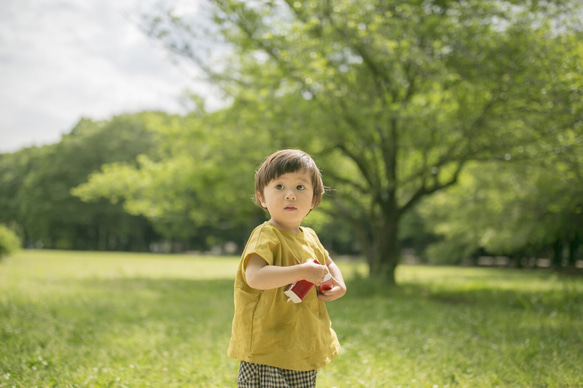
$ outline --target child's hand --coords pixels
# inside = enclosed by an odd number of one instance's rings
[[[303,267],[304,275],[304,279],[316,285],[316,286],[321,284],[328,271],[326,267],[311,260],[307,260],[304,264],[299,264]]]
[[[328,302],[341,298],[346,292],[346,285],[342,282],[337,281],[333,276],[331,279],[333,286],[330,290],[325,290],[318,294],[318,298],[323,301]]]

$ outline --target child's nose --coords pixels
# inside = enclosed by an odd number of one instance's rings
[[[286,192],[286,199],[295,199],[296,195],[295,197],[295,192],[291,189]]]

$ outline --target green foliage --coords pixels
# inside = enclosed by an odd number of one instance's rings
[[[252,205],[254,174],[255,169],[268,152],[263,144],[269,138],[257,134],[241,122],[245,120],[245,110],[233,108],[228,111],[221,111],[211,114],[200,113],[150,122],[149,127],[159,138],[156,148],[156,157],[141,155],[134,161],[107,164],[89,177],[88,181],[74,189],[73,193],[85,201],[106,198],[115,203],[123,202],[124,209],[131,214],[145,216],[153,222],[159,232],[169,237],[187,238],[197,234],[205,228],[226,230],[222,237],[242,240],[243,236],[229,236],[229,230],[236,231],[241,227],[249,225],[249,219],[262,219],[263,212]]]
[[[465,172],[460,180],[460,185],[427,201],[422,207],[429,229],[442,236],[442,240],[430,246],[427,255],[437,262],[455,263],[470,258],[479,251],[520,258],[534,256],[548,248],[557,241],[573,242],[575,251],[583,233],[583,190],[583,181],[575,170],[573,174],[563,173],[565,166],[560,155],[556,159],[554,150],[544,158],[545,169],[526,162],[518,163],[476,164]],[[579,140],[571,146],[575,155],[583,152],[583,142]],[[574,165],[575,169],[583,170],[583,164]],[[556,264],[561,265],[560,258]]]
[[[0,258],[13,254],[19,250],[21,246],[21,241],[17,234],[7,227],[6,225],[0,224]]]
[[[235,387],[238,363],[226,357],[233,311],[231,287],[239,258],[225,257],[49,251],[23,251],[0,267],[0,386],[94,386]],[[552,273],[475,268],[400,266],[397,274],[401,287],[387,294],[387,288],[373,284],[364,277],[367,265],[357,262],[339,262],[349,284],[346,297],[327,305],[333,324],[343,347],[341,354],[318,373],[318,387],[468,386],[521,386],[574,387],[583,384],[580,361],[583,357],[580,316],[583,312],[583,284],[580,278],[563,279]]]
[[[144,126],[149,117],[165,114],[142,113],[133,115],[121,115],[106,121],[98,122],[82,118],[76,126],[57,143],[41,147],[32,147],[10,154],[0,155],[0,221],[18,225],[27,245],[41,244],[48,248],[103,249],[124,249],[145,250],[148,244],[146,240],[153,234],[151,227],[144,218],[132,217],[124,213],[121,206],[105,203],[84,203],[70,194],[70,190],[84,181],[91,172],[99,169],[103,163],[118,161],[132,161],[140,154],[150,152],[155,141],[154,134]]]
[[[580,23],[571,15],[581,15],[580,2],[541,3],[537,2],[520,5],[513,1],[450,2],[360,1],[293,2],[287,1],[252,2],[236,0],[210,1],[204,9],[213,25],[207,29],[191,29],[187,20],[172,13],[173,2],[164,2],[165,12],[146,18],[149,33],[175,52],[194,60],[216,85],[233,97],[235,107],[248,106],[246,123],[260,135],[281,125],[287,133],[274,132],[274,145],[296,145],[315,155],[329,180],[337,190],[329,213],[342,216],[351,224],[374,273],[381,273],[391,280],[399,258],[398,238],[403,217],[425,197],[456,184],[463,169],[472,161],[488,161],[514,154],[515,149],[539,143],[551,133],[567,134],[578,126],[580,111],[581,89]],[[207,42],[217,42],[222,51]]]

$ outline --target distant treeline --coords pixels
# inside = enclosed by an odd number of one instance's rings
[[[241,250],[251,229],[266,219],[263,211],[255,207],[252,202],[254,164],[247,164],[248,191],[236,193],[237,210],[229,217],[216,217],[209,212],[204,216],[196,215],[192,208],[204,213],[207,207],[198,200],[203,194],[210,201],[220,200],[222,193],[212,193],[206,188],[189,187],[186,194],[173,182],[161,182],[155,188],[167,198],[150,203],[144,198],[128,202],[124,197],[136,192],[147,195],[141,188],[153,184],[150,177],[113,176],[108,185],[99,183],[93,187],[95,197],[82,199],[75,195],[75,188],[86,183],[91,177],[98,178],[103,171],[110,172],[116,168],[134,168],[138,171],[146,172],[145,161],[162,163],[172,156],[167,151],[175,135],[168,129],[178,122],[184,124],[189,118],[158,112],[143,112],[117,116],[109,120],[97,121],[82,119],[58,143],[37,147],[29,147],[13,153],[0,154],[0,224],[5,224],[21,238],[22,248],[157,252],[185,252],[189,251],[233,254]],[[334,246],[341,254],[355,254],[354,242],[334,241]],[[344,233],[323,233],[331,245],[337,235],[344,239]],[[172,128],[182,136],[189,133],[188,124]],[[174,209],[178,201],[192,210]],[[214,208],[228,205],[218,201]],[[161,174],[171,180],[173,173]],[[210,144],[196,144],[204,148]],[[197,184],[186,180],[183,184]],[[194,164],[184,168],[195,168]]]
[[[56,144],[26,148],[13,153],[0,155],[0,222],[7,225],[21,236],[23,247],[32,248],[99,250],[148,251],[151,243],[160,239],[160,233],[156,232],[151,222],[143,216],[129,215],[120,203],[115,204],[104,199],[94,202],[84,202],[71,194],[71,189],[86,181],[90,173],[100,170],[103,164],[117,162],[132,162],[138,154],[147,153],[153,149],[154,136],[147,131],[143,120],[144,114],[119,116],[107,121],[99,122],[83,119]]]

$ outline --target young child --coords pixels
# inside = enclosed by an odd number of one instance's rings
[[[325,303],[342,297],[347,290],[340,270],[332,260],[312,229],[300,226],[302,221],[321,201],[324,191],[320,172],[312,158],[305,152],[298,150],[280,150],[268,157],[257,172],[255,179],[255,202],[269,213],[270,219],[254,229],[243,252],[236,277],[234,296],[235,310],[228,356],[241,361],[237,387],[315,387],[317,369],[328,364],[339,353],[340,345],[331,324]],[[283,291],[287,285],[304,279],[318,286],[330,271],[333,287],[321,293],[314,287],[301,303],[290,303]],[[316,259],[320,264],[307,259]]]

